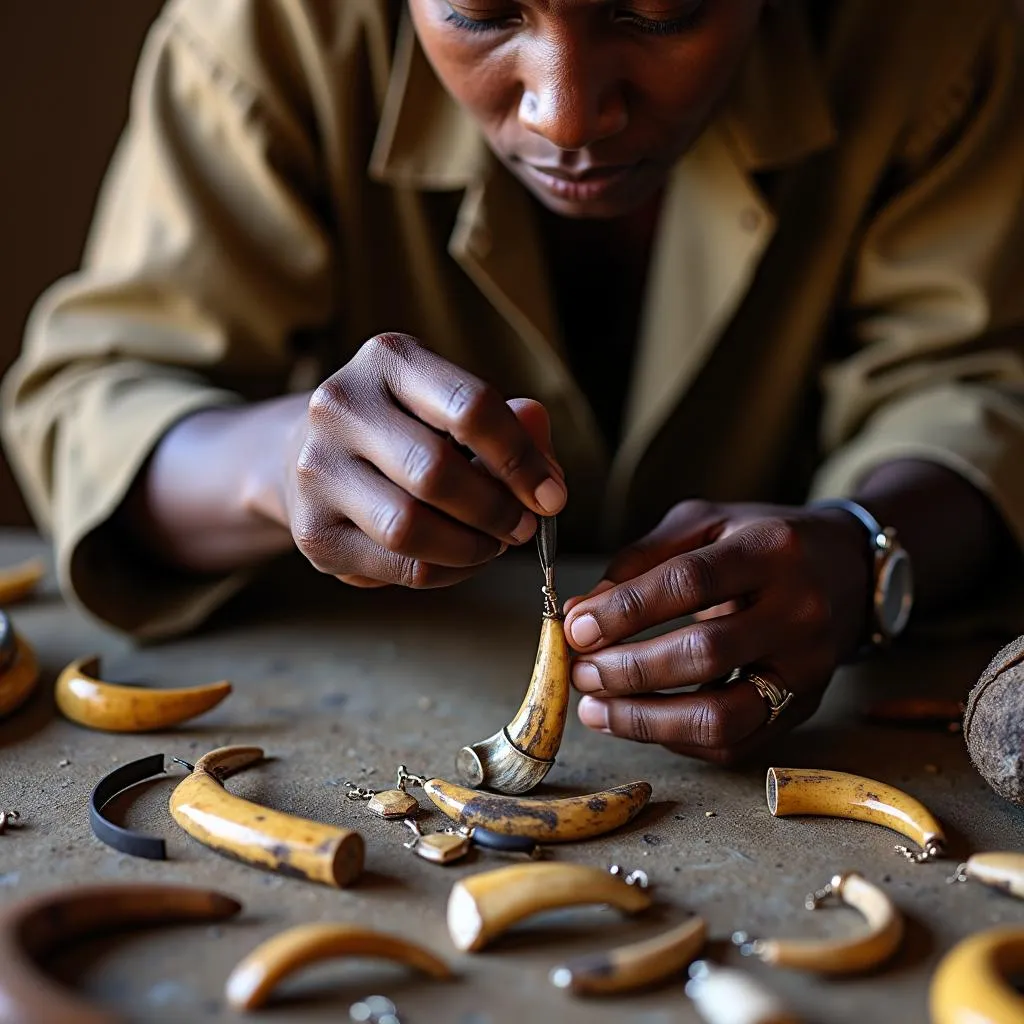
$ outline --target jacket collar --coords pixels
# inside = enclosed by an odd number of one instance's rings
[[[538,393],[559,426],[559,449],[582,478],[605,481],[603,493],[583,505],[602,508],[598,531],[608,543],[622,531],[635,478],[657,433],[701,370],[744,295],[776,228],[774,214],[755,182],[754,174],[791,165],[832,144],[836,135],[808,30],[797,0],[770,7],[725,108],[673,170],[667,185],[627,399],[622,435],[615,451],[607,451],[588,402],[569,370],[550,291],[541,269],[541,242],[526,191],[491,152],[475,124],[444,91],[420,47],[407,13],[400,26],[391,76],[369,171],[374,180],[400,188],[465,191],[448,251],[510,325],[519,351],[508,358],[527,362],[537,371]]]

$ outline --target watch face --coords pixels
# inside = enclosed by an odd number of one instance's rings
[[[879,574],[875,597],[875,604],[879,627],[890,637],[898,636],[906,627],[913,603],[913,585],[909,556],[901,549],[897,548],[887,558]]]

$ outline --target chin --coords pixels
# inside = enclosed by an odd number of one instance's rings
[[[642,208],[654,195],[655,189],[638,190],[631,196],[613,199],[606,199],[586,202],[561,199],[553,196],[541,189],[530,188],[531,192],[548,211],[560,217],[579,220],[609,220],[627,216]]]

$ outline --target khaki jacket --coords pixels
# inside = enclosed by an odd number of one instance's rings
[[[1024,546],[1024,66],[1021,33],[1008,6],[994,0],[853,0],[831,6],[826,25],[810,24],[814,1],[787,0],[769,9],[727,104],[672,174],[656,245],[620,444],[610,451],[567,364],[530,200],[436,80],[397,0],[171,0],[150,32],[137,72],[128,125],[105,182],[82,269],[43,294],[28,325],[23,353],[2,384],[4,441],[40,527],[52,536],[65,593],[91,614],[142,639],[195,626],[245,578],[143,580],[108,521],[158,440],[174,421],[204,406],[253,400],[316,384],[382,330],[406,331],[511,396],[532,396],[547,405],[571,493],[561,531],[576,548],[610,548],[651,527],[672,504],[687,497],[791,501],[850,492],[869,467],[904,455],[934,460],[960,471],[993,499]]]

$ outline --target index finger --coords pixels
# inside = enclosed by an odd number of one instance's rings
[[[575,649],[581,651],[597,650],[677,618],[694,614],[735,599],[741,599],[761,589],[769,581],[770,569],[765,560],[752,557],[748,540],[739,533],[699,550],[678,555],[636,578],[610,587],[579,602],[567,612],[565,623],[567,638]]]
[[[507,486],[525,506],[542,515],[553,515],[563,508],[567,494],[565,486],[546,454],[540,451],[530,434],[494,388],[405,336],[385,334],[373,339],[383,370],[383,383],[399,403],[428,425],[450,434],[457,442],[473,451],[492,475]]]

